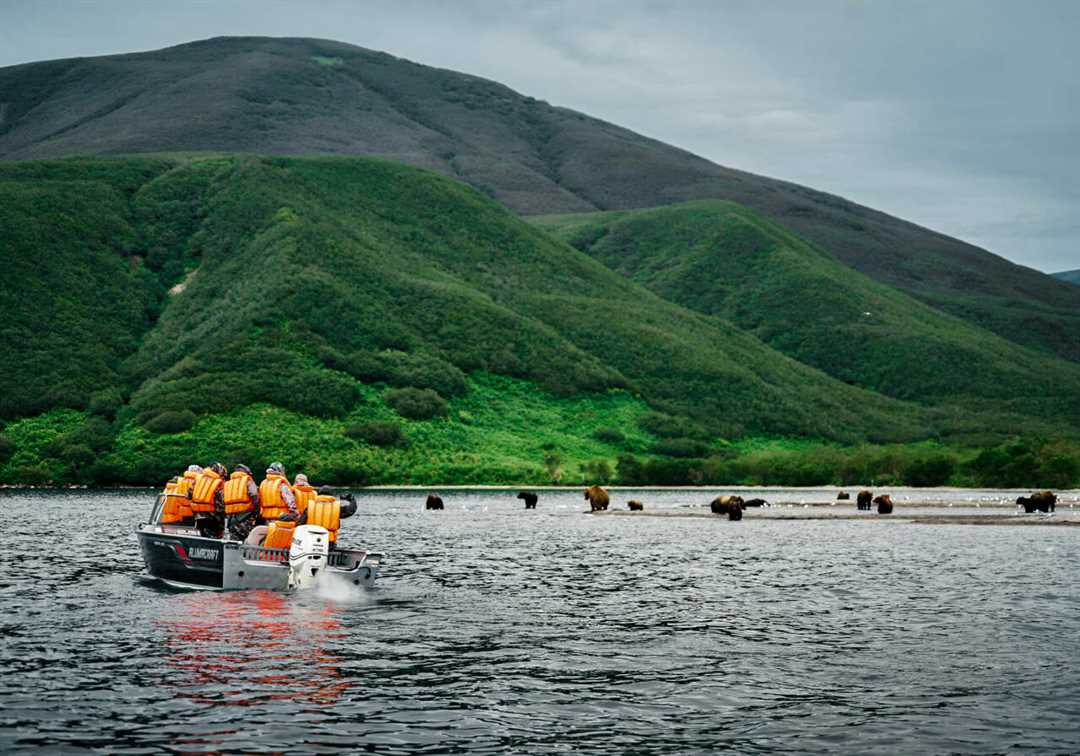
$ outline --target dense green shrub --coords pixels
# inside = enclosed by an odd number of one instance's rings
[[[347,373],[364,382],[373,383],[383,382],[398,387],[429,388],[446,397],[463,395],[468,390],[465,374],[456,366],[445,360],[425,354],[412,354],[394,350],[379,352],[358,351],[346,355],[331,347],[322,347],[318,353],[319,360],[328,367]]]
[[[21,465],[17,471],[17,479],[20,484],[32,486],[43,485],[51,481],[51,474],[46,466],[39,464]]]
[[[76,443],[66,446],[61,454],[61,459],[74,469],[79,470],[87,467],[93,463],[96,457],[95,453],[86,445]]]
[[[1035,439],[1015,439],[995,447],[983,449],[963,466],[964,473],[970,475],[976,485],[991,487],[1045,487],[1066,488],[1080,484],[1080,450],[1075,443],[1057,442],[1047,442]]]
[[[681,458],[701,458],[707,453],[707,445],[702,442],[687,438],[669,438],[659,440],[650,447],[649,451],[654,454],[670,457]]]
[[[697,439],[708,438],[714,436],[689,418],[669,415],[664,413],[652,412],[641,416],[638,421],[639,426],[646,431],[661,438],[693,438]]]
[[[110,461],[103,459],[97,459],[85,470],[83,476],[86,482],[98,486],[113,486],[129,482],[122,467]],[[144,481],[148,484],[156,484],[158,481]]]
[[[612,474],[612,469],[610,463],[606,460],[601,459],[588,462],[582,463],[581,467],[583,476],[583,482],[587,484],[606,484],[611,480]]]
[[[365,423],[352,424],[345,429],[345,436],[376,446],[402,446],[407,444],[407,438],[399,425],[395,423],[374,421]]]
[[[5,434],[0,434],[0,464],[6,463],[14,453],[15,449],[15,445],[13,440]]]
[[[615,445],[622,445],[625,441],[625,434],[620,430],[613,428],[598,428],[593,433],[593,438],[603,442]]]
[[[401,416],[414,420],[426,420],[446,414],[446,402],[438,393],[430,389],[401,388],[388,391],[385,396],[385,402]]]
[[[906,468],[903,478],[905,484],[918,487],[929,487],[945,485],[956,471],[956,461],[951,455],[939,454],[913,460]]]
[[[160,376],[144,383],[132,398],[131,407],[141,418],[168,410],[180,411],[189,409],[204,413],[224,412],[234,407],[264,402],[318,417],[331,417],[345,415],[360,399],[355,381],[339,373],[309,365],[301,355],[284,349],[261,346],[253,346],[230,354],[207,355],[203,364],[193,357],[182,360]]]
[[[195,423],[196,417],[194,413],[189,410],[167,410],[146,420],[142,425],[146,430],[160,434],[178,433],[189,430]]]
[[[1038,478],[1038,464],[1033,443],[1026,441],[1014,441],[999,446],[983,450],[964,467],[980,485],[995,487],[1021,487]]]
[[[67,440],[72,443],[86,446],[96,453],[101,453],[109,449],[112,445],[115,435],[114,427],[102,417],[90,416],[80,426],[69,434]]]
[[[257,479],[262,477],[263,473],[273,461],[281,461],[269,457],[263,450],[255,448],[245,447],[244,448],[232,449],[222,455],[222,462],[230,471],[238,464],[243,464],[250,468],[255,475]]]
[[[1039,483],[1050,488],[1074,488],[1080,480],[1080,455],[1075,452],[1050,450],[1040,461],[1039,472]]]
[[[120,390],[114,387],[110,387],[94,393],[90,398],[88,405],[88,409],[92,414],[100,416],[109,420],[114,419],[117,413],[124,403],[123,396]]]
[[[616,469],[616,478],[619,483],[625,485],[662,485],[666,486],[687,485],[698,485],[705,481],[704,460],[698,459],[651,459],[641,460],[631,455],[623,455],[618,458]]]

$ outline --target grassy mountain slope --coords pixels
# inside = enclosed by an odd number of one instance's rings
[[[317,482],[392,484],[438,484],[547,483],[595,474],[594,461],[611,471],[619,454],[645,454],[655,438],[639,427],[638,420],[649,415],[648,405],[623,391],[558,398],[537,390],[533,383],[480,373],[468,378],[468,392],[450,399],[447,415],[423,420],[407,420],[397,415],[382,399],[390,388],[360,385],[361,400],[343,417],[319,418],[263,403],[254,404],[200,417],[190,429],[168,434],[153,433],[132,422],[117,424],[102,442],[99,417],[64,408],[10,423],[2,434],[16,449],[7,459],[0,453],[0,483],[38,483],[50,481],[157,484],[194,461],[220,460],[230,466],[242,462],[261,472],[273,459],[283,461],[291,474],[302,470]],[[375,423],[400,428],[400,436],[392,443],[374,443],[349,431]],[[595,428],[622,428],[623,436],[605,440],[593,436]]]
[[[463,179],[521,214],[559,213],[638,208],[705,198],[728,199],[752,208],[827,250],[840,261],[880,281],[902,288],[930,305],[976,323],[1018,343],[1080,362],[1080,289],[963,243],[825,193],[715,165],[691,154],[599,120],[520,95],[499,84],[468,75],[422,66],[384,54],[330,41],[304,39],[218,38],[147,53],[36,63],[0,69],[0,157],[23,159],[79,154],[187,150],[251,151],[267,154],[360,154],[386,157]]]
[[[1072,271],[1064,271],[1053,274],[1054,277],[1071,283],[1080,284],[1080,270],[1074,270]]]
[[[116,199],[115,215],[128,223],[131,233],[93,237],[95,261],[113,256],[122,262],[114,279],[129,293],[142,286],[148,297],[125,310],[133,323],[123,334],[137,334],[149,318],[154,324],[136,344],[132,337],[106,354],[118,373],[117,388],[130,398],[119,415],[143,425],[161,425],[163,413],[212,415],[263,402],[317,417],[346,417],[363,399],[363,386],[378,384],[433,391],[447,399],[467,392],[467,375],[480,371],[528,380],[555,397],[623,390],[633,391],[654,407],[686,418],[693,432],[713,437],[758,433],[845,439],[906,439],[929,433],[928,418],[919,409],[843,384],[770,349],[727,323],[669,303],[529,225],[462,183],[380,160],[214,157],[167,160],[68,161],[0,164],[2,186],[56,193],[58,203],[80,182]],[[24,276],[3,281],[4,296],[13,298],[38,279],[32,264],[41,251],[33,238],[17,239],[11,249]],[[28,347],[41,365],[67,364],[66,345],[30,334]],[[120,191],[96,175],[109,163],[126,176],[134,166],[150,166]],[[12,380],[47,396],[60,374],[44,370]],[[29,310],[67,308],[69,294],[59,286],[30,301]],[[26,415],[43,408],[30,399],[7,406],[7,415]],[[29,211],[13,225],[32,226],[40,217]],[[53,403],[82,406],[82,396]],[[82,333],[83,323],[73,323],[64,333]],[[98,213],[77,221],[94,224]],[[93,289],[79,295],[96,301]]]
[[[881,284],[837,262],[833,257],[745,207],[722,201],[702,201],[652,209],[542,217],[534,223],[664,298],[704,313],[727,319],[779,350],[841,379],[890,396],[928,403],[952,402],[960,398],[998,401],[1005,405],[1080,423],[1080,366],[1019,346],[967,322],[942,313],[893,288]]]
[[[160,292],[133,252],[138,246],[129,198],[139,185],[168,166],[156,160],[85,162],[75,171],[47,169],[35,164],[11,164],[0,171],[0,224],[5,272],[0,288],[0,309],[5,315],[0,331],[0,347],[10,368],[0,373],[0,417],[31,414],[56,406],[86,406],[94,393],[118,385],[120,362],[132,353],[150,322]]]

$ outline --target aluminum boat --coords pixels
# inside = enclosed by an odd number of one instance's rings
[[[380,553],[331,545],[326,528],[309,525],[296,526],[289,549],[272,549],[228,539],[207,538],[191,525],[160,524],[160,515],[166,498],[164,494],[157,497],[149,522],[138,524],[136,531],[142,555],[149,575],[173,587],[200,590],[238,590],[251,589],[292,590],[310,587],[322,582],[369,588],[374,585],[384,556]]]

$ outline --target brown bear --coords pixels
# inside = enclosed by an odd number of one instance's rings
[[[713,514],[727,514],[729,520],[736,521],[742,519],[743,505],[744,503],[742,497],[729,495],[716,497],[710,504],[710,509]]]
[[[635,500],[629,500],[628,503],[628,507],[630,511],[643,511],[643,503],[639,501]]]
[[[590,502],[591,507],[590,511],[607,510],[610,502],[609,495],[603,488],[598,485],[594,485],[584,490],[584,498]]]
[[[531,492],[520,492],[516,498],[524,500],[525,504],[525,509],[535,509],[538,501],[538,495]]]
[[[1034,492],[1030,497],[1018,497],[1017,504],[1023,507],[1026,513],[1032,513],[1035,511],[1046,513],[1055,511],[1056,507],[1056,495],[1049,491]]]
[[[850,500],[850,494],[845,491],[840,491],[837,496],[837,500]]]
[[[864,510],[869,511],[871,508],[871,502],[873,498],[873,492],[868,490],[862,490],[857,495],[857,510]]]
[[[759,498],[755,498],[744,501],[742,505],[744,509],[754,507],[759,507],[770,506],[766,500]]]
[[[425,507],[426,510],[444,510],[444,505],[443,500],[438,496],[429,493],[426,500]]]
[[[893,511],[893,504],[889,495],[881,495],[873,499],[873,503],[877,505],[877,510],[878,514],[891,514]]]

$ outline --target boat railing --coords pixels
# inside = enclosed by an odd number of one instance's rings
[[[347,549],[343,550],[331,550],[327,556],[327,566],[342,569],[351,570],[364,563],[371,563],[377,565],[382,559],[383,554],[359,550]],[[280,562],[289,562],[290,549],[274,549],[255,545],[243,544],[240,548],[241,558],[247,561]]]
[[[351,570],[365,563],[377,566],[383,557],[381,553],[370,552],[366,550],[346,549],[330,551],[328,555],[328,566],[338,568]]]
[[[367,553],[359,554],[356,552],[335,550],[328,553],[327,562],[329,567],[344,568],[352,568],[359,560],[360,562]]]
[[[288,562],[289,558],[289,549],[283,549],[265,548],[261,546],[244,544],[241,548],[241,558],[250,561]]]

